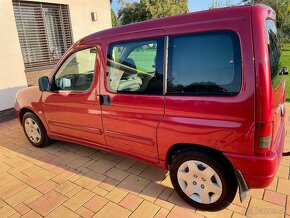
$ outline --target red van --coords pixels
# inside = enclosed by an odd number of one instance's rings
[[[270,184],[275,176],[283,151],[285,128],[284,120],[285,82],[282,76],[288,74],[287,68],[280,65],[280,50],[275,22],[275,11],[264,5],[249,5],[243,6],[212,10],[165,18],[123,26],[95,33],[80,40],[73,45],[55,67],[50,77],[39,78],[39,87],[31,87],[21,90],[17,95],[15,107],[20,122],[28,139],[34,146],[41,147],[48,145],[51,139],[68,141],[102,149],[133,157],[170,170],[170,175],[174,188],[184,200],[196,208],[204,210],[220,210],[231,203],[239,186],[241,201],[250,188],[265,188]]]

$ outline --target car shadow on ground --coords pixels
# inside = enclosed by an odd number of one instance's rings
[[[0,173],[6,171],[12,171],[13,176],[36,189],[43,186],[48,181],[53,181],[57,186],[53,189],[65,193],[73,187],[78,186],[89,190],[101,196],[105,196],[114,189],[121,190],[137,195],[151,202],[158,201],[159,204],[166,205],[170,208],[175,204],[194,211],[196,210],[183,201],[174,190],[171,183],[168,171],[138,160],[126,157],[116,154],[81,145],[59,141],[54,141],[50,146],[43,148],[38,148],[31,145],[26,138],[20,125],[16,119],[0,124],[0,154],[2,161],[0,169]]]

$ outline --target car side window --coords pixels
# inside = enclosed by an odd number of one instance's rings
[[[242,74],[240,44],[238,34],[228,31],[216,31],[218,32],[198,33],[173,36],[169,37],[169,62],[167,88],[168,86],[167,94],[176,95],[210,96],[229,96],[238,94],[240,90]]]
[[[57,72],[54,77],[54,81],[53,88],[56,91],[68,91],[83,92],[89,89],[93,83],[95,68],[96,53],[97,51],[96,47],[85,49],[76,52],[69,56],[62,65]]]
[[[164,38],[155,38],[153,39],[149,39],[129,41],[128,42],[114,43],[109,46],[107,57],[107,73],[106,82],[107,88],[110,92],[114,93],[137,94],[146,94],[159,95],[163,93],[163,62],[164,42]]]

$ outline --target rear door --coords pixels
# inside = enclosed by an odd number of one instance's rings
[[[112,43],[108,45],[106,76],[103,76],[100,89],[101,99],[102,118],[106,141],[109,149],[119,150],[122,152],[129,153],[134,156],[138,156],[148,161],[157,162],[158,158],[157,145],[157,128],[164,115],[163,77],[163,67],[164,37],[155,37],[153,38],[139,39]]]

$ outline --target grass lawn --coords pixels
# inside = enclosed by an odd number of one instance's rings
[[[130,53],[129,58],[133,59],[136,65],[137,70],[145,72],[154,72],[155,70],[155,66],[154,68],[155,62],[156,50],[148,48],[144,48],[141,50],[140,48],[139,50],[137,49]],[[118,59],[120,52],[117,48],[114,52],[115,54],[115,59]]]
[[[153,72],[155,71],[155,67],[152,66],[155,65],[155,61],[156,51],[151,49],[146,49],[148,50],[137,51],[133,51],[129,56],[130,59],[131,57],[134,61],[138,70],[146,72]]]
[[[285,44],[282,48],[282,65],[288,67],[290,70],[290,44]],[[285,76],[286,82],[286,90],[287,88],[286,101],[289,102],[290,102],[290,75],[286,75],[288,76]]]

